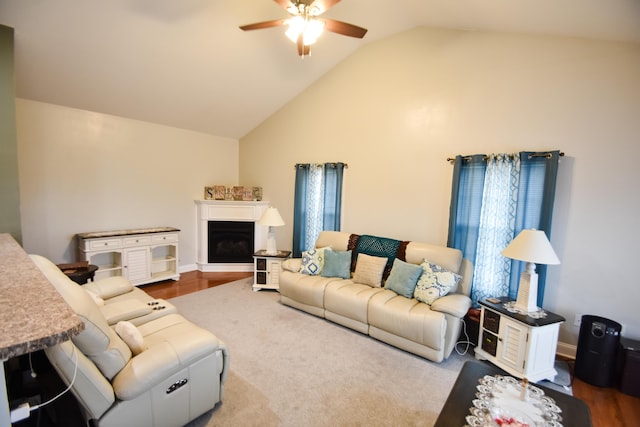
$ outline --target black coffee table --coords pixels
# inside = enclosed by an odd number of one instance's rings
[[[477,381],[485,375],[510,375],[504,371],[486,362],[478,362],[474,361],[465,363],[436,422],[435,427],[461,427],[466,425],[465,417],[470,414],[469,408],[473,406],[472,401],[475,397]],[[588,407],[584,402],[574,397],[552,389],[536,384],[548,396],[554,399],[556,403],[562,410],[562,424],[566,427],[571,427],[575,426],[586,427],[592,426],[590,414]]]

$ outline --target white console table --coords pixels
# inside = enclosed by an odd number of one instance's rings
[[[179,229],[170,227],[151,228],[98,232],[81,233],[77,235],[78,240],[79,258],[99,267],[94,276],[98,279],[114,276],[123,276],[130,280],[135,286],[165,280],[178,280]]]

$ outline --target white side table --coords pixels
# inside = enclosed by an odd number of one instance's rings
[[[474,348],[476,359],[486,359],[515,377],[522,378],[526,377],[530,382],[535,382],[545,379],[552,379],[557,373],[555,369],[555,357],[557,346],[559,327],[565,319],[559,315],[546,311],[545,317],[536,318],[523,314],[515,313],[506,309],[504,304],[513,300],[503,297],[500,302],[494,303],[484,300],[480,301],[481,313],[478,347]]]
[[[253,254],[254,262],[254,283],[252,287],[254,291],[258,291],[262,289],[268,289],[279,290],[279,278],[282,267],[282,262],[290,257],[292,251],[280,251],[276,254],[267,254],[265,250],[261,250]]]

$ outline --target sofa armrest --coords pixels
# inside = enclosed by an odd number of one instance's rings
[[[153,311],[152,307],[136,299],[128,299],[126,300],[114,302],[100,307],[102,313],[106,319],[109,325],[113,325],[121,321],[126,321],[149,314]]]
[[[298,258],[290,258],[282,262],[282,268],[285,270],[293,272],[299,272],[301,268],[302,259]]]
[[[452,315],[459,318],[463,318],[465,316],[472,304],[471,299],[465,295],[461,294],[449,294],[434,301],[431,305],[431,309],[437,311]]]
[[[120,400],[130,400],[147,391],[178,372],[186,368],[192,363],[208,354],[218,351],[225,353],[227,348],[213,336],[209,338],[195,335],[195,343],[187,348],[168,341],[157,343],[130,359],[126,366],[114,377],[112,384],[115,394]],[[219,374],[219,378],[227,376],[223,369]]]
[[[104,299],[108,299],[129,292],[134,288],[131,282],[123,277],[119,276],[115,276],[84,284],[83,288],[90,291]]]

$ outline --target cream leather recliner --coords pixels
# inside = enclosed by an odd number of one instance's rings
[[[199,327],[177,314],[169,314],[136,326],[143,340],[141,352],[133,356],[129,347],[110,326],[99,308],[89,294],[65,275],[48,259],[35,255],[30,255],[35,263],[84,323],[84,330],[70,340],[46,349],[46,355],[65,383],[73,383],[71,390],[77,399],[87,421],[93,419],[96,426],[182,426],[215,406],[223,397],[223,386],[228,374],[229,356],[226,345],[210,332]]]

